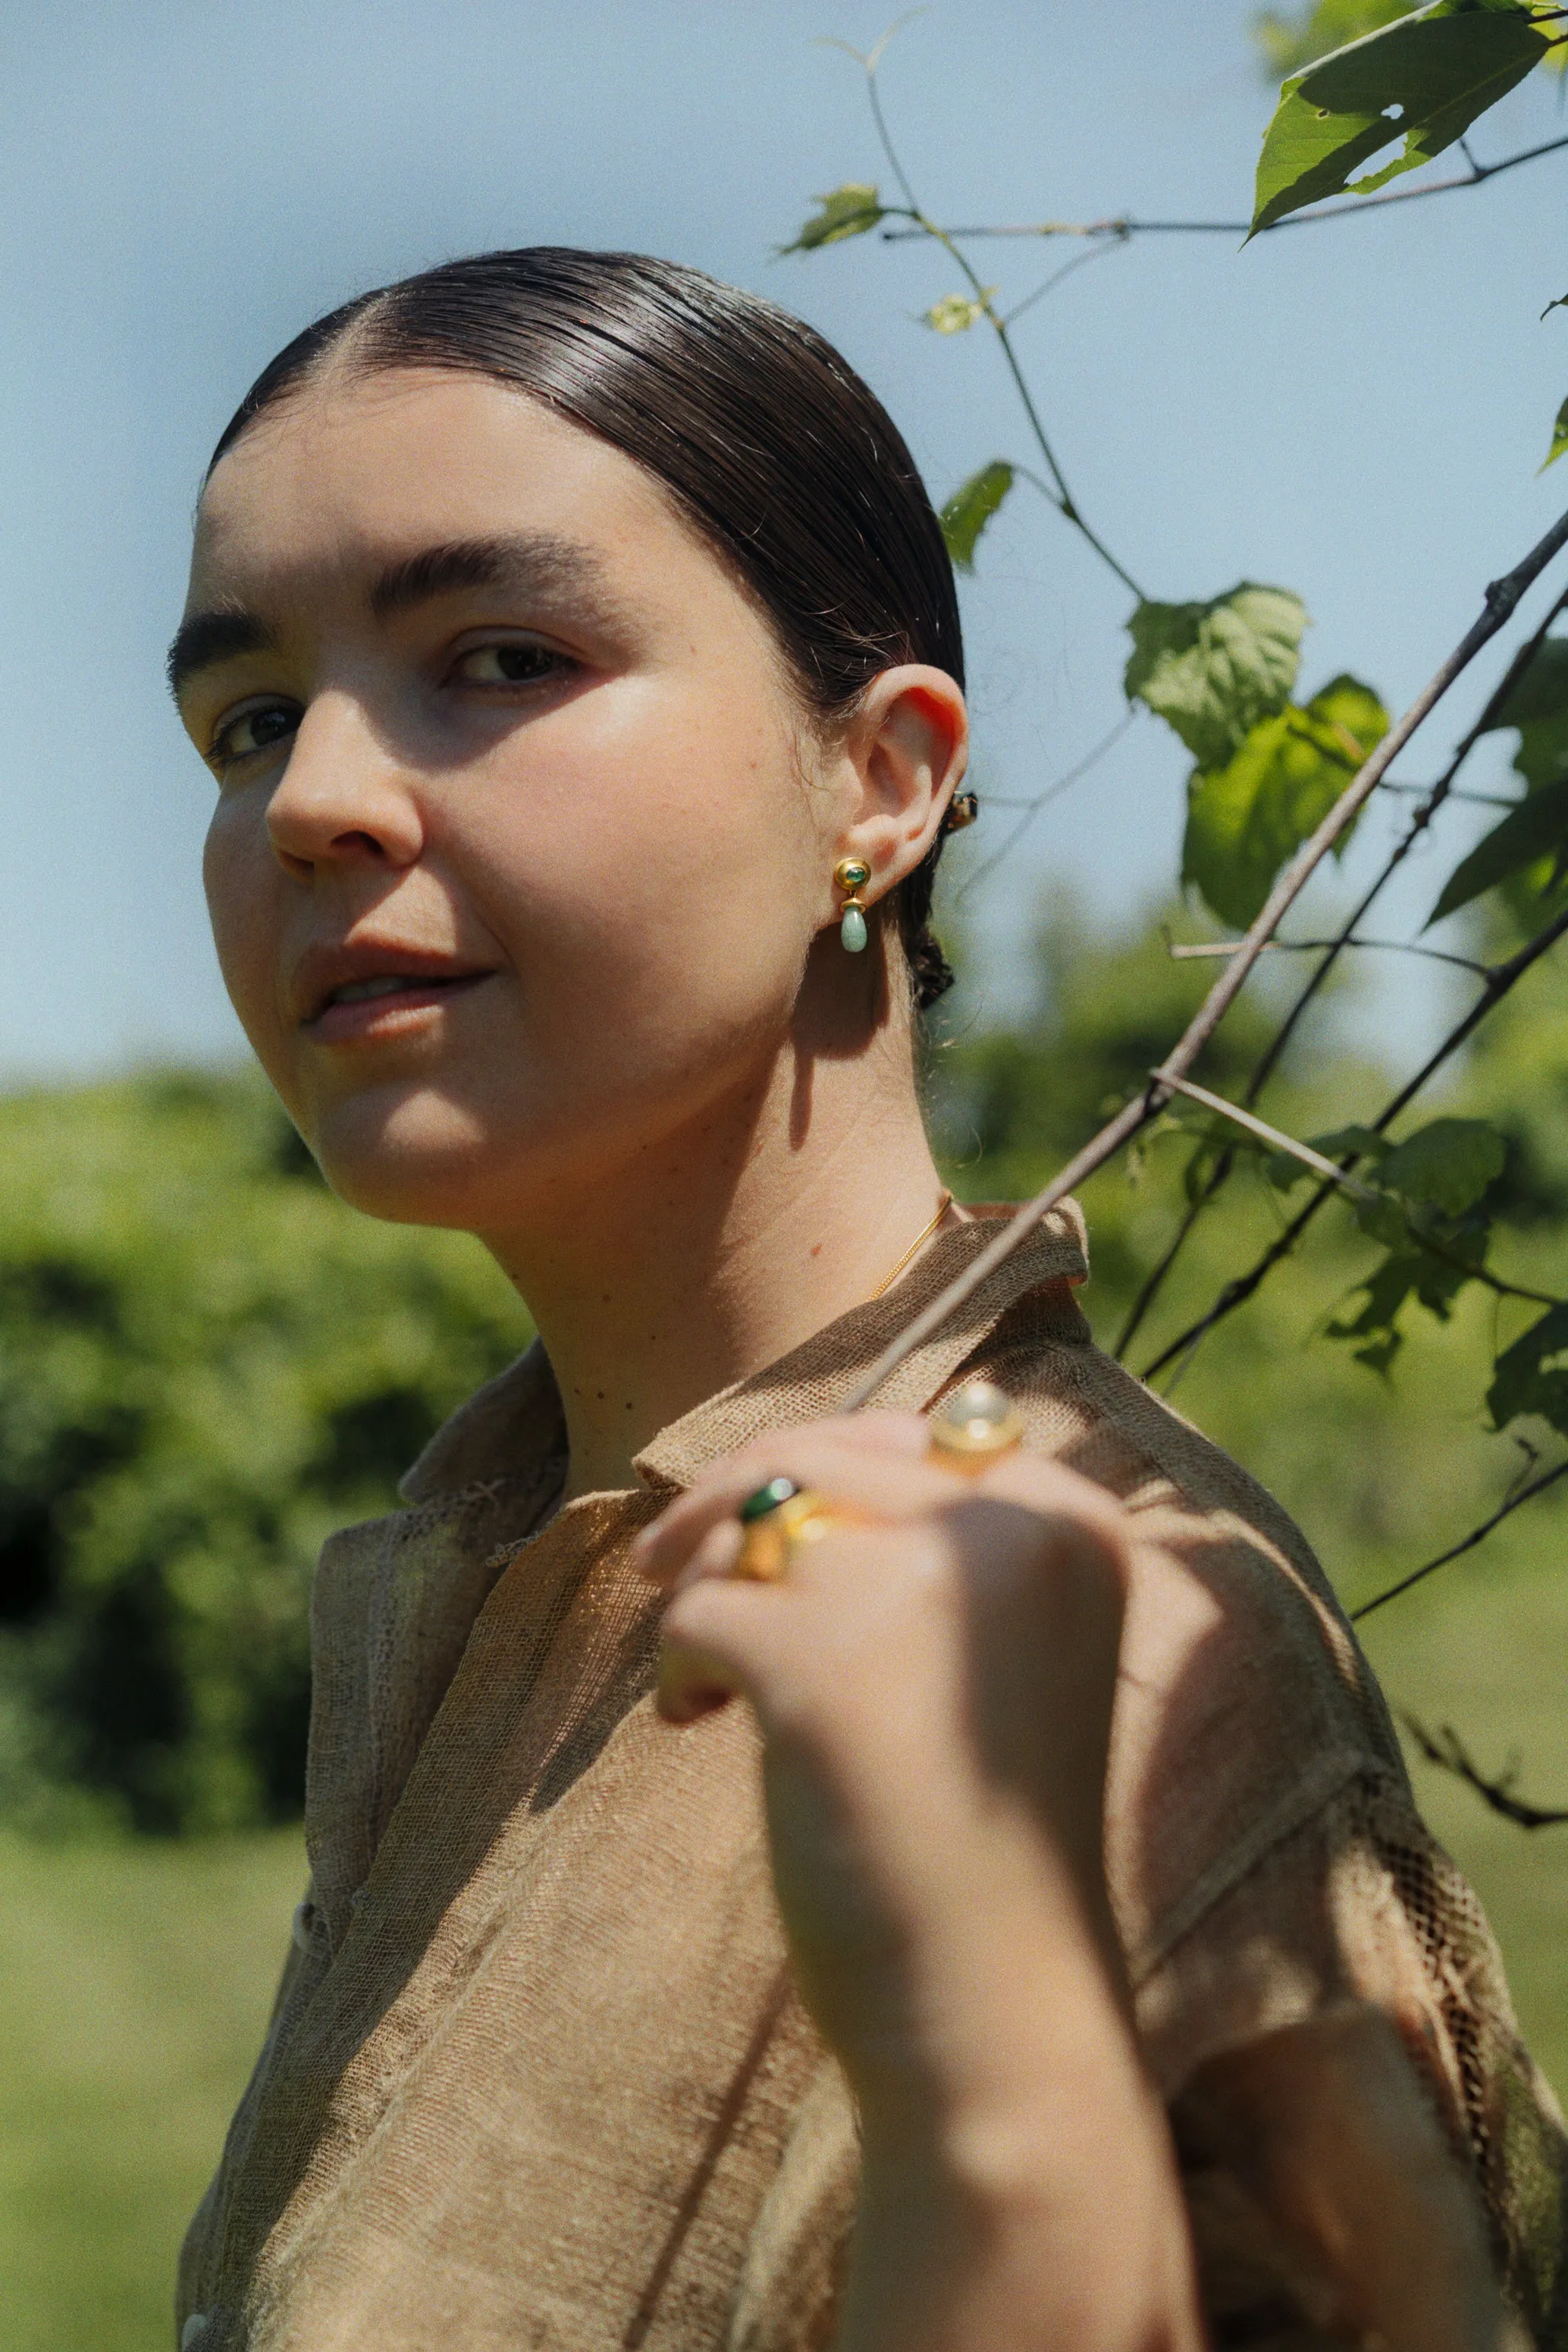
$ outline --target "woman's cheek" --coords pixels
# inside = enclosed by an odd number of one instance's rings
[[[752,805],[755,777],[707,773],[698,761],[683,765],[678,785],[645,746],[629,777],[618,762],[583,772],[574,789],[529,795],[529,805],[501,820],[496,798],[482,835],[466,839],[456,856],[489,925],[510,944],[514,962],[570,1029],[595,1028],[600,1054],[614,1057],[616,1037],[655,1029],[671,1040],[689,1026],[719,1037],[731,1025],[749,1030],[764,1012],[787,1017],[811,938],[806,880],[812,861],[799,841],[799,813]]]
[[[296,1108],[289,1080],[288,1036],[279,1011],[279,969],[281,953],[280,916],[276,863],[238,794],[217,802],[205,839],[203,860],[203,881],[217,958],[226,990],[248,1040],[271,1081],[291,1110]]]

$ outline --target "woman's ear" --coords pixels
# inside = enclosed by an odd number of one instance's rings
[[[867,898],[883,898],[919,865],[936,839],[953,793],[966,772],[969,740],[964,694],[951,675],[931,666],[907,664],[882,672],[869,684],[849,724],[840,755],[847,771],[840,812],[849,803],[836,855],[859,856],[872,870]]]

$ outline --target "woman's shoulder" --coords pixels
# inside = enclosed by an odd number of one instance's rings
[[[1293,1669],[1322,1675],[1362,1714],[1372,1698],[1371,1729],[1383,1754],[1398,1756],[1385,1710],[1331,1585],[1305,1535],[1268,1488],[1152,1391],[1097,1347],[1065,1285],[1051,1284],[1025,1297],[1005,1314],[963,1374],[983,1370],[1015,1400],[1025,1418],[1027,1443],[1049,1453],[1114,1494],[1132,1516],[1138,1556],[1132,1591],[1133,1610],[1156,1601],[1202,1621],[1210,1642],[1222,1639],[1226,1626],[1250,1647],[1256,1671],[1282,1645]]]
[[[1306,1589],[1340,1624],[1345,1622],[1327,1577],[1301,1529],[1261,1483],[1152,1389],[1098,1347],[1068,1284],[1054,1281],[1027,1293],[1002,1316],[964,1375],[981,1368],[1014,1398],[1026,1417],[1031,1442],[1046,1448],[1111,1491],[1141,1517],[1170,1508],[1224,1526],[1243,1528],[1280,1559],[1287,1584]]]
[[[1077,1307],[1046,1291],[1018,1301],[966,1371],[983,1370],[1013,1397],[1026,1418],[1027,1440],[1116,1494],[1132,1517],[1132,1562],[1108,1801],[1108,1841],[1125,1896],[1122,1923],[1131,1954],[1168,1949],[1225,1892],[1358,1780],[1388,1783],[1409,1801],[1403,1763],[1385,1701],[1325,1575],[1301,1531],[1259,1482],[1094,1345]]]

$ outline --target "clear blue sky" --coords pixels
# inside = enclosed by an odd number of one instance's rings
[[[459,251],[532,240],[634,247],[688,259],[793,305],[837,341],[900,419],[938,498],[992,455],[1026,455],[1021,419],[983,337],[934,338],[915,315],[954,281],[941,254],[865,239],[804,260],[771,258],[821,188],[885,176],[855,66],[816,37],[874,39],[887,0],[53,0],[5,12],[0,33],[3,354],[0,359],[5,923],[0,929],[0,1080],[239,1050],[207,943],[196,868],[209,788],[163,696],[160,656],[180,605],[191,506],[209,445],[258,367],[309,317],[363,287]],[[1549,161],[1479,192],[1260,243],[1150,238],[1077,273],[1019,332],[1079,500],[1152,594],[1209,595],[1246,575],[1298,588],[1314,615],[1304,682],[1353,667],[1399,706],[1471,616],[1480,583],[1520,554],[1568,498],[1568,467],[1534,474],[1568,376],[1568,312],[1537,313],[1567,282],[1559,163]],[[1268,107],[1235,0],[942,0],[902,31],[884,68],[887,108],[928,208],[953,219],[1243,215]],[[966,600],[984,789],[1023,795],[1066,769],[1115,719],[1127,597],[1049,513],[1020,494],[989,535]],[[1184,761],[1152,720],[1039,820],[1026,850],[970,901],[985,1007],[1005,1008],[1029,912],[1052,881],[1115,919],[1174,877]],[[1481,127],[1483,153],[1552,134],[1561,120],[1551,89],[1529,84]],[[1008,294],[1024,293],[1063,248],[984,247]],[[1421,1013],[1384,966],[1375,1002],[1407,1039]],[[1423,910],[1445,866],[1414,874],[1404,912]],[[964,845],[999,838],[995,814]]]

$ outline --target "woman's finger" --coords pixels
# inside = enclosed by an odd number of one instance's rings
[[[745,1498],[773,1475],[786,1475],[802,1486],[818,1487],[834,1499],[872,1516],[900,1517],[932,1506],[942,1490],[923,1458],[930,1432],[918,1415],[868,1415],[810,1425],[760,1441],[716,1466],[640,1535],[636,1549],[639,1566],[658,1582],[671,1583],[711,1528],[732,1517]]]
[[[1125,1556],[1131,1533],[1131,1517],[1122,1503],[1106,1488],[1054,1458],[1017,1450],[1000,1457],[979,1480],[963,1482],[991,1499],[1015,1503],[1049,1518],[1067,1518],[1100,1539],[1120,1559]]]
[[[717,1465],[697,1487],[677,1500],[637,1542],[638,1563],[653,1580],[670,1586],[693,1572],[724,1573],[739,1547],[734,1536],[727,1559],[700,1571],[693,1568],[699,1552],[716,1528],[732,1526],[740,1504],[772,1475],[786,1475],[799,1486],[817,1489],[848,1513],[896,1524],[940,1512],[978,1494],[1021,1505],[1048,1517],[1069,1518],[1120,1556],[1126,1551],[1126,1513],[1113,1495],[1051,1458],[1015,1449],[979,1475],[962,1475],[929,1456],[929,1425],[918,1416],[864,1416],[874,1430],[874,1443],[860,1442],[861,1421],[830,1422],[786,1432]]]
[[[658,1713],[677,1726],[691,1723],[726,1705],[742,1687],[739,1677],[721,1657],[689,1645],[667,1640],[660,1649],[655,1698]]]
[[[715,1530],[694,1561],[691,1580],[677,1594],[667,1615],[658,1664],[655,1702],[660,1714],[673,1723],[689,1723],[726,1704],[732,1696],[751,1694],[759,1657],[764,1658],[777,1638],[777,1594],[752,1582],[728,1580],[721,1567],[698,1567],[723,1530]]]

